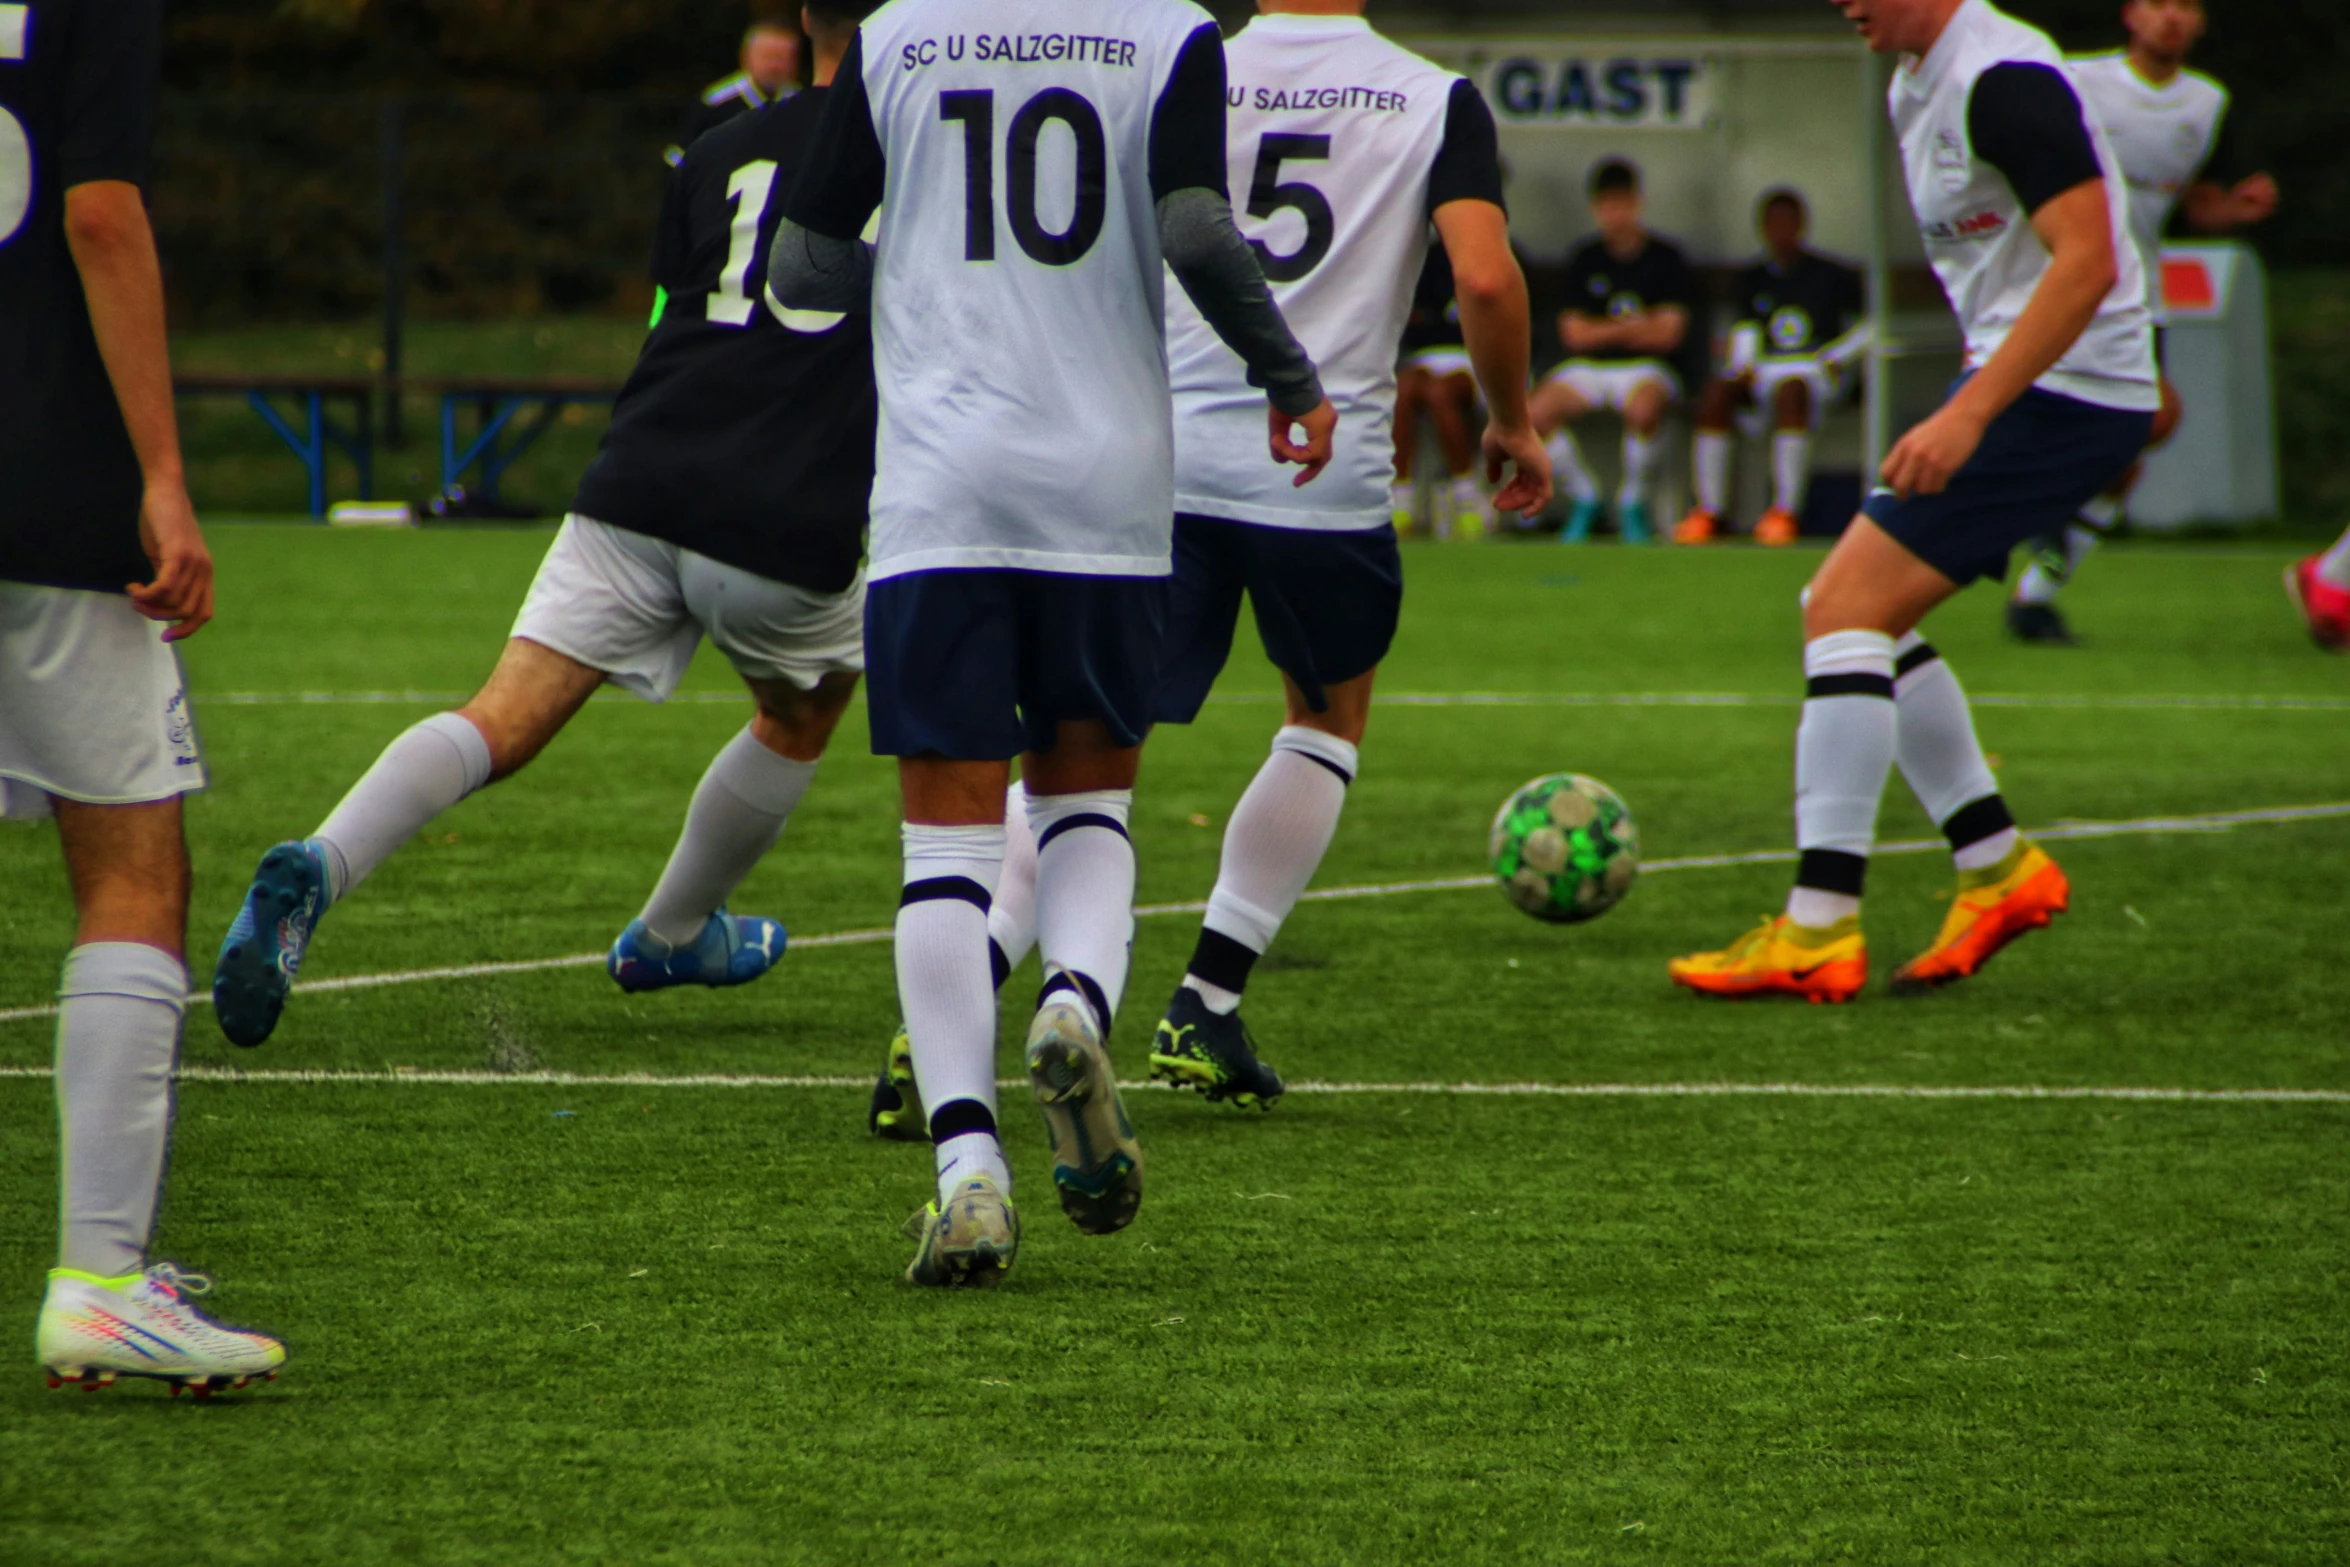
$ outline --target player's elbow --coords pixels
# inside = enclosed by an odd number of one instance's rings
[[[148,225],[137,187],[124,182],[104,181],[76,185],[67,189],[63,225],[69,246],[76,256],[111,255],[127,252],[146,242]]]
[[[1455,296],[1463,307],[1499,308],[1523,296],[1523,277],[1515,267],[1484,266],[1465,270],[1456,266],[1454,272]]]

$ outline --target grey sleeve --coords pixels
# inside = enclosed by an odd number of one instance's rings
[[[1213,330],[1247,365],[1247,382],[1266,391],[1274,407],[1296,418],[1313,411],[1325,399],[1316,368],[1289,328],[1272,297],[1256,255],[1234,225],[1228,197],[1205,187],[1189,187],[1172,191],[1158,201],[1156,211],[1163,256],[1181,286]]]
[[[873,276],[873,250],[859,239],[834,239],[805,228],[787,218],[782,221],[769,252],[768,285],[779,302],[791,309],[862,313],[870,311]]]

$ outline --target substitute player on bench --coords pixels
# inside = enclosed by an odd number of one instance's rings
[[[757,716],[711,763],[694,795],[680,840],[645,909],[614,943],[608,969],[625,990],[740,984],[765,972],[781,954],[784,933],[774,920],[727,915],[724,900],[781,834],[859,680],[864,583],[859,568],[876,417],[867,319],[787,311],[759,298],[784,189],[803,161],[832,75],[866,6],[860,0],[817,0],[803,12],[816,45],[818,87],[704,134],[671,176],[656,240],[657,317],[568,516],[534,581],[496,669],[465,707],[423,720],[396,739],[309,838],[280,843],[265,854],[215,967],[214,992],[220,1027],[235,1044],[259,1045],[275,1027],[319,918],[443,810],[529,763],[605,682],[658,702],[675,690],[704,634],[726,655],[755,697]]]
[[[1399,535],[1410,533],[1417,522],[1414,474],[1422,415],[1434,430],[1446,465],[1448,486],[1431,488],[1430,531],[1437,539],[1481,536],[1492,520],[1474,471],[1478,445],[1474,423],[1479,397],[1472,359],[1464,343],[1460,308],[1449,261],[1442,246],[1431,246],[1414,292],[1401,343],[1402,361],[1395,374],[1394,469],[1390,500],[1391,520]]]
[[[825,112],[817,156],[793,190],[770,276],[779,299],[808,309],[873,309],[883,421],[873,504],[868,631],[874,749],[898,757],[904,804],[904,883],[895,946],[901,1004],[936,1152],[939,1198],[909,1224],[920,1240],[907,1278],[923,1285],[992,1284],[1012,1265],[1020,1234],[995,1118],[995,997],[986,918],[1004,858],[1008,760],[1019,755],[1039,854],[1036,923],[1047,976],[1026,1045],[1030,1085],[1050,1127],[1062,1208],[1088,1234],[1122,1229],[1142,1201],[1141,1158],[1105,1046],[1127,973],[1135,867],[1126,818],[1158,673],[1173,529],[1172,425],[1161,296],[1169,269],[1264,390],[1249,443],[1320,473],[1337,416],[1268,294],[1257,257],[1234,228],[1225,172],[1225,64],[1221,36],[1204,10],[1180,0],[896,0],[866,23]],[[857,238],[878,208],[875,247]]]
[[[2129,0],[2121,14],[2130,39],[2127,49],[2067,61],[2078,91],[2111,147],[2127,192],[2130,233],[2144,272],[2159,361],[2166,317],[2160,255],[2162,234],[2174,209],[2182,207],[2187,225],[2198,233],[2217,234],[2264,220],[2277,208],[2278,187],[2266,173],[2237,178],[2225,89],[2206,75],[2185,68],[2186,57],[2206,28],[2203,0]],[[2066,644],[2074,639],[2054,599],[2120,516],[2140,470],[2135,465],[2112,486],[2084,505],[2074,520],[2038,540],[2004,612],[2009,628],[2021,641]],[[2175,432],[2183,405],[2166,375],[2149,446],[2160,446]]]
[[[55,816],[79,921],[59,987],[55,1085],[61,1141],[61,1242],[37,1325],[37,1353],[53,1380],[97,1385],[131,1374],[209,1390],[273,1375],[286,1356],[276,1340],[212,1323],[189,1303],[207,1281],[146,1257],[173,1119],[172,1083],[188,989],[183,953],[191,872],[182,829],[181,796],[206,784],[175,645],[212,617],[212,566],[184,483],[174,415],[160,269],[143,202],[160,69],[162,23],[157,0],[46,0],[0,8],[0,815]]]
[[[1743,417],[1772,430],[1772,502],[1752,529],[1755,542],[1772,547],[1795,543],[1809,473],[1812,437],[1852,363],[1868,344],[1862,276],[1855,269],[1803,247],[1806,211],[1797,193],[1781,188],[1765,195],[1757,215],[1767,254],[1738,273],[1736,311],[1724,373],[1707,384],[1696,413],[1693,452],[1695,507],[1675,528],[1675,543],[1701,545],[1718,535],[1726,508],[1734,434]]]
[[[2019,836],[1979,746],[1960,685],[1914,629],[1928,612],[1975,578],[2001,575],[2014,545],[2061,523],[2137,458],[2160,402],[2144,288],[2115,162],[2047,36],[1979,0],[1837,0],[1877,52],[1901,52],[1889,100],[1911,201],[1931,265],[1960,318],[1969,368],[1938,411],[1895,443],[1873,493],[1812,580],[1804,604],[1806,699],[1796,745],[1797,876],[1784,911],[1724,950],[1674,960],[1674,981],[1718,997],[1788,994],[1841,1002],[1863,988],[1868,962],[1858,914],[1880,797],[1895,761],[1952,846],[1960,887],[1935,943],[1893,975],[1896,994],[1920,991],[1970,976],[2007,942],[2066,908],[2067,879],[2045,853]]]

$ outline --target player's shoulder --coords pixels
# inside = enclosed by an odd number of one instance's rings
[[[2191,68],[2182,70],[2178,81],[2189,96],[2203,105],[2223,108],[2231,97],[2225,85],[2206,73]]]
[[[1966,40],[1978,71],[2002,64],[2038,64],[2065,70],[2067,60],[2050,35],[2033,24],[1993,6],[1985,5],[1960,12],[1973,18]]]
[[[1652,230],[1647,233],[1647,244],[1642,253],[1642,264],[1655,267],[1688,267],[1687,253],[1681,245],[1668,236]]]
[[[2076,77],[2085,80],[2101,80],[2114,79],[2128,70],[2126,52],[2117,49],[2066,54],[2063,61],[2068,71]]]
[[[731,173],[741,162],[797,149],[810,136],[821,111],[825,89],[813,88],[791,93],[731,117],[698,137],[686,151],[679,167],[691,176],[714,166]]]

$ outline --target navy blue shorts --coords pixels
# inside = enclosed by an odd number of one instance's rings
[[[1188,723],[1195,719],[1231,652],[1242,594],[1247,593],[1267,657],[1295,682],[1315,712],[1327,710],[1326,688],[1372,671],[1387,654],[1397,629],[1403,588],[1401,558],[1393,528],[1333,531],[1291,529],[1178,513],[1163,673],[1153,710],[1157,722]]]
[[[2086,502],[2102,492],[2138,458],[2150,436],[2153,413],[2108,408],[2033,387],[1992,421],[1975,453],[1940,493],[1903,498],[1881,488],[1870,495],[1862,511],[1912,553],[1961,586],[1983,577],[2004,578],[2010,551],[2021,542],[2060,532]]]
[[[1063,721],[1101,720],[1120,745],[1139,745],[1149,729],[1166,617],[1169,579],[1046,573],[1007,569],[956,569],[908,573],[871,584],[865,605],[868,702],[874,754],[901,757],[935,755],[954,760],[1007,760],[1026,751],[1050,751]]]

